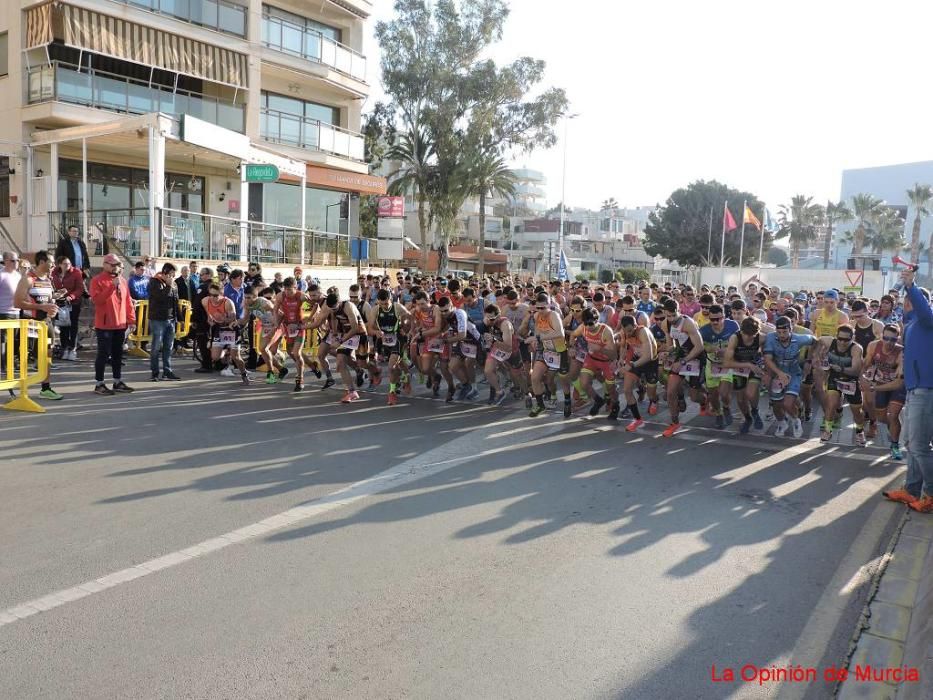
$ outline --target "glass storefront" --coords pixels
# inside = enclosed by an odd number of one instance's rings
[[[308,187],[305,192],[306,212],[306,227],[311,230],[334,232],[346,232],[346,219],[341,219],[341,201],[348,195],[342,192]],[[300,227],[301,219],[299,186],[285,183],[264,184],[263,191],[263,220],[269,223],[296,227]]]

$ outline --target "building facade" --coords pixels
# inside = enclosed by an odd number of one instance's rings
[[[362,102],[369,92],[367,59],[362,53],[364,27],[372,9],[369,0],[190,0],[57,0],[53,2],[16,1],[0,9],[0,183],[0,225],[7,236],[28,252],[48,246],[67,226],[75,223],[99,253],[108,242],[126,253],[239,260],[248,256],[308,259],[305,231],[333,234],[332,241],[359,228],[357,195],[385,192],[385,180],[369,175],[360,128]]]

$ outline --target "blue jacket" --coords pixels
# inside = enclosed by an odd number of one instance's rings
[[[904,317],[905,329],[904,371],[905,385],[908,391],[918,388],[933,389],[933,328],[933,310],[916,285],[912,285],[906,292],[914,309]]]

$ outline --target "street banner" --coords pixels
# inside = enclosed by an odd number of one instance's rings
[[[559,256],[559,261],[557,275],[557,279],[561,281],[569,280],[569,266],[566,255],[562,248],[561,248]]]

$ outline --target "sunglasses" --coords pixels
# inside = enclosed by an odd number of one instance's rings
[[[571,307],[571,312],[576,313],[580,313],[584,310],[581,308],[575,308]]]
[[[853,338],[850,336],[837,336],[837,341],[847,343],[845,342],[850,342]]]
[[[885,342],[897,343],[898,337],[896,336],[883,336],[884,343]]]
[[[549,307],[545,306],[535,306],[535,309],[538,311],[545,311],[549,310]]]
[[[718,317],[709,317],[709,322],[714,323],[720,322],[724,320],[724,317],[720,316]]]

